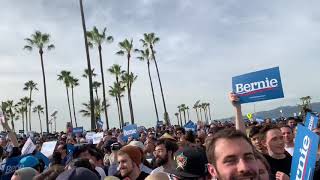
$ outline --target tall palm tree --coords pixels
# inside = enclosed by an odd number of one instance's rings
[[[151,57],[152,60],[154,60],[157,73],[159,83],[161,92],[164,109],[164,119],[166,124],[170,124],[170,121],[166,106],[163,90],[161,81],[158,67],[157,62],[155,56],[155,54],[154,45],[160,41],[160,38],[155,36],[155,33],[144,33],[144,39],[140,39],[140,40],[143,44],[143,46],[150,49]]]
[[[1,109],[4,115],[5,115],[5,119],[10,119],[11,121],[12,130],[15,132],[15,129],[14,120],[16,120],[17,116],[15,112],[14,111],[14,104],[13,100],[6,100],[8,101],[1,102]]]
[[[30,101],[29,97],[26,96],[22,98],[21,97],[20,101],[23,107],[23,111],[24,109],[26,124],[25,122],[26,127],[26,131],[28,131],[28,125],[30,128],[28,118],[28,106],[30,102]],[[29,129],[30,131],[32,130],[30,129]],[[32,101],[31,102],[32,104]]]
[[[173,114],[177,117],[177,121],[178,125],[180,125],[179,118],[179,113],[178,113]]]
[[[118,82],[114,82],[113,86],[110,86],[111,91],[115,91],[115,93],[116,93],[118,97],[116,98],[118,98],[119,108],[120,113],[121,125],[122,126],[121,129],[124,125],[124,121],[123,114],[122,104],[121,97],[123,97],[123,93],[125,90],[125,88],[122,82],[116,83]]]
[[[185,110],[187,110],[187,119],[189,122],[190,118],[189,113],[189,108],[190,107],[186,106]]]
[[[124,88],[122,84],[121,83],[119,78],[120,78],[122,74],[124,74],[125,71],[121,70],[121,66],[117,64],[115,64],[109,68],[108,71],[115,76],[116,80],[116,82],[112,85],[114,86],[110,86],[110,88],[114,88],[118,97],[119,106],[120,118],[123,126],[123,115],[121,99],[121,94],[124,90]]]
[[[92,85],[93,88],[96,94],[96,98],[99,99],[98,94],[98,89],[101,85],[101,83],[97,81],[94,81]]]
[[[82,77],[87,78],[89,77],[89,70],[88,69],[84,69],[84,75],[83,73]],[[93,71],[96,69],[92,68],[91,71],[91,75],[92,77],[96,77],[98,75]]]
[[[207,108],[207,104],[205,103],[204,103],[200,104],[200,105],[203,110],[205,118],[206,124],[208,121],[207,110],[206,106]]]
[[[131,120],[131,124],[132,124],[136,123],[134,121],[134,116],[132,106],[131,94],[132,86],[133,82],[135,82],[137,78],[137,76],[133,73],[131,72],[129,75],[126,71],[121,77],[121,79],[122,83],[126,85],[127,87],[127,89],[129,89],[128,85],[130,85],[130,94],[129,92],[130,100],[129,106],[130,110],[130,115],[132,114]]]
[[[182,121],[181,113],[183,110],[183,109],[182,105],[180,105],[177,107],[178,109],[180,120],[180,126],[182,127],[183,126]]]
[[[107,110],[106,105],[106,100],[105,87],[104,74],[103,70],[102,51],[102,44],[103,42],[107,42],[109,43],[113,42],[113,37],[111,36],[107,36],[106,33],[106,28],[104,28],[101,34],[95,26],[94,26],[92,31],[88,31],[87,34],[87,35],[89,42],[89,47],[93,48],[95,46],[98,48],[100,64],[101,78],[102,82],[103,94],[103,101],[105,108],[104,107],[106,122],[106,126],[108,130],[109,128],[109,123]]]
[[[73,125],[71,110],[70,102],[69,97],[69,90],[71,78],[71,73],[70,71],[66,71],[64,70],[60,72],[61,73],[56,76],[58,76],[58,80],[60,81],[64,81],[63,82],[65,85],[67,95],[67,99],[69,111],[70,120],[72,127]]]
[[[33,108],[33,112],[38,114],[38,116],[40,124],[40,131],[42,135],[42,123],[41,119],[40,114],[43,114],[45,112],[43,110],[45,109],[40,105],[38,105]]]
[[[122,124],[120,112],[119,102],[117,89],[116,89],[112,86],[110,86],[109,94],[111,97],[115,97],[116,99],[117,109],[118,113],[119,125],[120,129],[122,128]]]
[[[157,124],[159,122],[159,118],[157,106],[155,97],[153,85],[150,71],[150,53],[148,49],[143,50],[135,49],[135,52],[139,53],[139,55],[141,55],[136,58],[142,61],[146,61],[147,62],[147,66],[149,78],[151,89],[153,100],[155,111],[157,120]]]
[[[31,80],[30,80],[24,84],[26,86],[22,89],[28,91],[29,91],[29,100],[30,98],[29,105],[29,124],[31,127],[32,122],[31,124],[31,108],[32,110],[31,106],[32,98],[32,93],[34,90],[38,90],[37,87],[37,83],[36,83]],[[30,129],[31,131],[31,128]]]
[[[75,126],[78,127],[77,122],[75,107],[74,102],[74,88],[77,86],[79,86],[79,82],[78,84],[79,79],[75,78],[71,76],[70,82],[71,88],[72,98],[73,112],[74,116]]]
[[[44,88],[45,105],[46,113],[46,125],[47,131],[49,134],[49,124],[48,111],[47,94],[46,83],[44,66],[43,59],[43,55],[44,49],[45,49],[49,50],[54,49],[55,46],[52,44],[50,44],[50,35],[46,33],[42,33],[39,31],[35,31],[35,33],[31,35],[31,38],[26,38],[27,45],[24,46],[24,49],[31,51],[33,48],[37,48],[40,56],[42,71],[43,82]]]
[[[207,105],[209,116],[210,122],[212,120],[210,107],[210,103],[207,103]]]
[[[128,39],[123,40],[125,41],[119,42],[120,51],[119,51],[115,54],[120,55],[126,55],[127,61],[127,73],[130,74],[130,63],[131,55],[133,48],[133,41],[131,38],[130,42]],[[127,86],[128,97],[129,111],[130,109],[131,124],[134,124],[134,116],[133,112],[132,101],[131,92],[132,82],[128,81],[126,86]]]
[[[25,132],[24,124],[25,122],[25,111],[26,111],[25,107],[20,100],[15,106],[16,108],[16,112],[20,114],[21,115],[22,127],[23,132]]]
[[[186,105],[185,104],[181,104],[181,108],[180,106],[181,110],[182,111],[183,111],[184,119],[184,123],[185,125],[187,121],[186,120],[186,114],[185,109],[186,111]]]
[[[90,108],[91,114],[90,112],[91,120],[91,130],[95,129],[96,125],[96,120],[94,114],[94,101],[93,94],[92,81],[91,66],[89,50],[89,45],[87,40],[86,31],[87,33],[86,27],[84,13],[83,9],[83,5],[82,0],[79,0],[80,8],[81,17],[82,23],[83,32],[85,44],[86,56],[88,73],[89,84],[90,100]]]
[[[197,114],[197,121],[200,121],[198,112],[199,104],[200,101],[198,101],[193,105],[193,109],[195,109]]]

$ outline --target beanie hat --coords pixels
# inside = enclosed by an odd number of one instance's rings
[[[129,145],[127,145],[123,147],[120,150],[120,152],[122,152],[128,155],[132,160],[133,161],[138,165],[142,164],[141,163],[142,155],[140,149],[138,147]]]

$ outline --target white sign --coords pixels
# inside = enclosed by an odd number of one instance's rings
[[[90,143],[93,139],[94,134],[97,134],[94,132],[87,132],[85,137],[87,142]]]
[[[30,137],[29,137],[25,144],[24,145],[21,151],[22,156],[23,155],[27,154],[31,154],[36,148],[36,146],[32,141]]]
[[[104,133],[102,132],[98,133],[97,133],[93,135],[93,144],[97,144],[102,140],[103,136]]]
[[[55,147],[57,143],[57,141],[51,141],[47,142],[44,142],[41,149],[41,153],[45,155],[46,157],[50,157],[53,153],[55,149]]]

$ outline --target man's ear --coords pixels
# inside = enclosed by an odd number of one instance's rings
[[[213,177],[217,178],[218,176],[217,170],[215,166],[209,163],[207,165],[208,171],[212,177]]]

